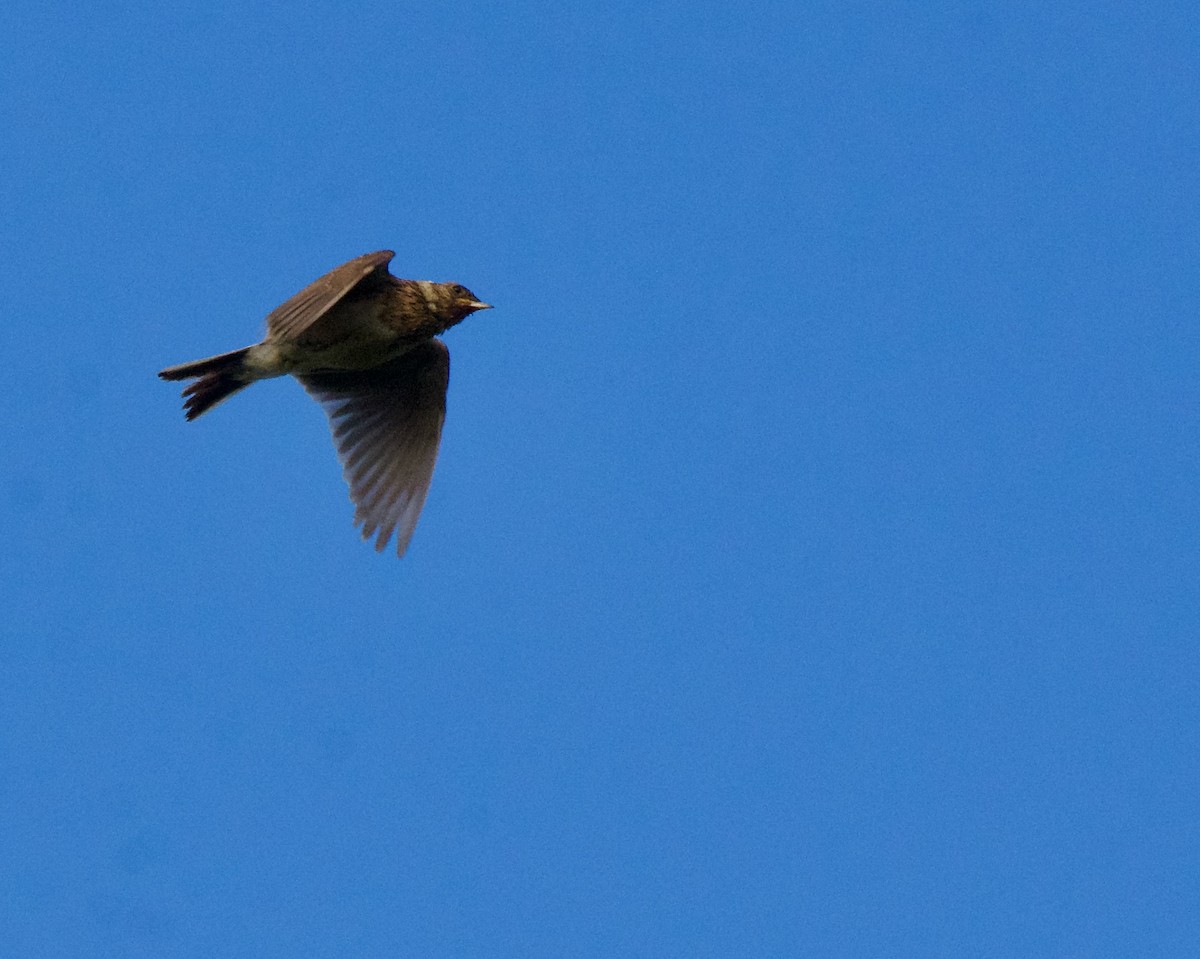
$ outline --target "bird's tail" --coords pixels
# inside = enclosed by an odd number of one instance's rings
[[[252,378],[246,375],[245,358],[251,347],[167,368],[158,373],[159,377],[168,380],[196,379],[183,390],[185,415],[188,420],[193,420],[252,382]]]

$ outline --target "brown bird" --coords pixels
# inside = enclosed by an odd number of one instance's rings
[[[382,251],[359,256],[321,277],[268,314],[266,339],[256,345],[162,370],[158,375],[166,380],[196,380],[184,389],[186,418],[191,421],[256,380],[292,374],[326,411],[364,540],[376,535],[375,549],[381,552],[394,532],[400,557],[405,553],[427,494],[439,448],[449,371],[449,352],[436,336],[476,311],[490,308],[462,285],[398,279],[387,271],[394,252]]]

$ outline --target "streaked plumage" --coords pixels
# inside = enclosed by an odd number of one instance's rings
[[[429,488],[439,446],[449,372],[449,352],[437,335],[476,311],[489,308],[461,285],[397,279],[387,271],[393,252],[383,251],[354,258],[314,282],[267,315],[267,338],[243,349],[164,369],[158,376],[170,380],[194,379],[184,390],[186,418],[192,420],[256,380],[289,374],[295,376],[326,411],[363,538],[375,537],[377,550],[383,550],[394,533],[399,556],[406,551]]]

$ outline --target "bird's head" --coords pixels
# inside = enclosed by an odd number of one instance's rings
[[[450,326],[459,323],[467,316],[476,311],[490,309],[492,305],[482,302],[463,285],[448,283],[430,283],[426,298],[431,311]]]

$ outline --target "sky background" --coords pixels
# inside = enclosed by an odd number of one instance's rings
[[[1200,25],[1192,3],[780,3],[101,3],[11,0],[0,9],[0,215],[4,453],[0,461],[0,953],[16,957],[954,957],[1182,956],[1200,951],[1200,536],[1197,372],[1200,368]],[[462,282],[498,308],[454,328],[448,417],[433,487],[407,558],[376,554],[359,539],[322,412],[290,379],[259,384],[192,425],[159,368],[257,341],[268,310],[344,259],[384,247],[398,276]]]

